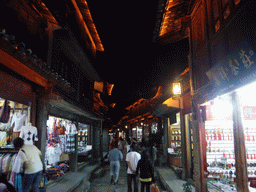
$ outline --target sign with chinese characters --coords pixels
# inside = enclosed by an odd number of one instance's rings
[[[216,86],[221,87],[230,87],[236,85],[240,85],[248,82],[253,80],[254,78],[256,81],[256,53],[248,42],[244,42],[240,44],[239,44],[236,49],[232,53],[227,56],[216,65],[208,71],[207,72],[206,74],[210,80],[210,81],[214,82]]]

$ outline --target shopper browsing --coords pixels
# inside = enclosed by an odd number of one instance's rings
[[[137,151],[136,152],[137,148],[133,143],[130,147],[130,152],[127,154],[126,159],[128,166],[127,172],[127,176],[128,192],[132,192],[132,179],[134,183],[134,192],[138,192],[138,176],[136,174],[136,170],[138,162],[141,158],[141,156]]]
[[[29,192],[29,189],[32,184],[32,188],[33,192],[39,192],[39,182],[42,174],[43,166],[42,162],[40,158],[41,154],[41,152],[36,146],[32,145],[24,145],[24,141],[22,138],[19,137],[15,138],[13,142],[15,149],[19,149],[18,156],[22,159],[24,176],[23,179],[23,192]]]

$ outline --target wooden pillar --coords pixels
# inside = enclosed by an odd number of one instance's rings
[[[91,138],[92,152],[92,160],[94,161],[96,158],[96,142],[95,137],[96,129],[95,131],[96,127],[93,123],[91,126]]]
[[[186,178],[187,160],[186,149],[187,151],[186,144],[186,137],[185,122],[184,117],[183,110],[184,109],[180,108],[180,122],[181,138],[181,146],[182,152],[181,156],[182,160],[182,179],[185,180]],[[182,106],[180,105],[182,98],[179,98],[179,106]]]
[[[102,122],[100,119],[100,128],[99,126],[100,132],[100,159],[103,160],[103,133],[102,126]]]
[[[47,137],[46,139],[47,129],[48,109],[48,105],[44,99],[42,98],[41,98],[37,100],[37,120],[36,125],[38,132],[38,139],[37,146],[40,150],[42,154],[41,158],[43,163],[44,163],[45,159],[46,147],[46,143]]]
[[[169,120],[168,118],[164,118],[163,125],[163,130],[164,128],[163,133],[163,154],[165,158],[166,156],[167,160],[168,162],[168,160],[167,156],[168,158],[168,134]]]
[[[77,165],[78,161],[78,134],[76,134],[75,137],[75,152],[70,156],[72,156],[70,160],[71,164],[71,171],[73,172],[77,172],[78,170],[78,163]],[[77,122],[76,120],[75,125],[78,129],[78,121]]]
[[[236,175],[237,191],[240,192],[247,192],[249,191],[248,186],[248,180],[247,167],[246,154],[244,137],[244,133],[241,115],[241,108],[239,100],[239,98],[236,92],[235,91],[232,95],[233,116],[233,123],[234,143],[235,151],[236,171]]]
[[[204,163],[206,160],[206,152],[204,149],[206,146],[205,139],[204,122],[201,122],[200,117],[201,117],[199,105],[194,101],[192,101],[192,108],[193,114],[192,125],[193,129],[194,147],[194,154],[193,152],[194,158],[194,174],[195,188],[196,192],[206,192],[205,178],[204,169]]]
[[[190,118],[188,113],[188,116],[185,116],[185,123],[186,137],[185,135],[186,141],[186,151],[187,149],[186,154],[187,160],[186,164],[187,162],[186,178],[191,178],[192,176],[192,162],[191,145],[191,123]]]

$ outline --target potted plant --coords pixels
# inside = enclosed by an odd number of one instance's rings
[[[183,192],[192,192],[192,184],[188,182],[187,181],[184,185],[183,183]]]

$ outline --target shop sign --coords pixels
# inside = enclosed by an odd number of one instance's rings
[[[256,77],[256,54],[254,50],[251,45],[247,42],[244,42],[235,47],[235,51],[231,52],[232,53],[228,55],[206,73],[206,74],[212,83],[213,81],[217,87],[221,87],[223,88],[241,85],[252,80]]]

